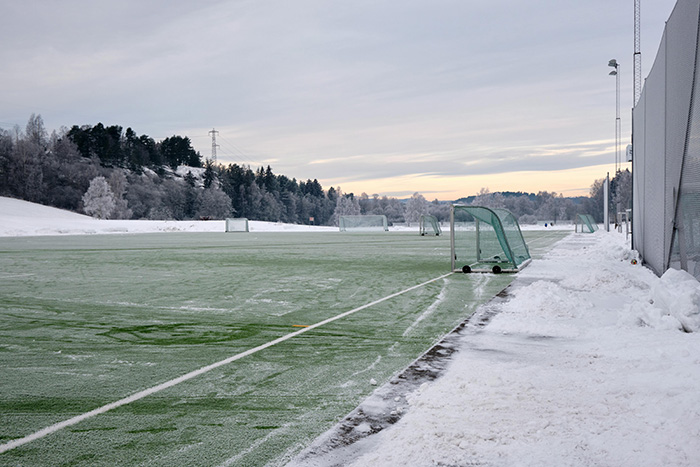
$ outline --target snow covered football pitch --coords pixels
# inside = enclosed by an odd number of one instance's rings
[[[384,384],[511,281],[513,276],[445,274],[449,273],[449,237],[421,237],[414,233],[377,233],[373,234],[264,232],[259,234],[187,233],[0,238],[0,465],[281,465],[321,433],[331,427],[380,385]],[[535,259],[568,231],[523,231]]]

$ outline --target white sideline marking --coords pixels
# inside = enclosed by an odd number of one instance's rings
[[[141,391],[122,399],[105,405],[88,412],[44,428],[36,432],[0,445],[0,454],[20,446],[39,439],[62,429],[76,424],[91,417],[102,414],[114,409],[138,400],[196,377],[219,367],[230,363],[285,341],[311,330],[398,296],[449,276],[454,273],[448,273],[377,300],[314,324],[233,356],[206,366],[171,380]]]

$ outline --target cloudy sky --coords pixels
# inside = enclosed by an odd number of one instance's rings
[[[404,196],[419,191],[429,198],[450,199],[477,193],[482,186],[494,190],[555,191],[568,195],[586,194],[592,182],[614,169],[615,82],[606,63],[613,57],[621,63],[622,148],[629,142],[632,99],[633,0],[333,0],[123,0],[116,2],[93,0],[0,1],[0,127],[8,129],[18,123],[22,128],[31,114],[41,114],[49,131],[76,124],[120,125],[158,140],[176,134],[190,137],[203,156],[211,156],[210,129],[218,130],[218,162],[272,166],[274,172],[301,179],[318,179],[324,187],[339,186],[346,192]],[[644,77],[648,73],[675,0],[642,0],[642,60]]]

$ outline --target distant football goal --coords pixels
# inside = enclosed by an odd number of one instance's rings
[[[592,233],[598,230],[598,226],[591,215],[587,214],[578,214],[576,218],[575,225],[575,232],[588,233]],[[578,229],[580,225],[580,230]]]
[[[450,222],[451,234],[452,270],[456,272],[460,271],[465,273],[476,272],[516,272],[525,267],[531,260],[530,254],[521,232],[518,222],[511,212],[505,209],[476,206],[452,205]]]
[[[249,232],[249,223],[247,218],[226,218],[226,232]]]
[[[350,216],[339,216],[339,227],[340,231],[388,231],[388,223],[385,215],[354,215]]]
[[[419,223],[419,232],[421,236],[432,235],[439,236],[442,232],[440,225],[436,217],[429,215],[421,215]]]

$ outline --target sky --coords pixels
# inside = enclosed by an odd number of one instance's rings
[[[519,0],[352,0],[119,1],[56,0],[0,1],[0,128],[24,127],[31,113],[41,115],[48,130],[75,125],[119,125],[158,140],[174,135],[188,136],[204,158],[212,155],[211,129],[217,130],[217,162],[271,166],[274,172],[303,180],[316,178],[325,188],[340,187],[342,191],[404,197],[418,191],[429,199],[452,200],[488,189],[492,191],[555,191],[566,196],[587,195],[593,181],[615,170],[615,78],[608,75],[610,58],[620,61],[622,150],[629,142],[632,100],[633,0],[544,0],[533,3]],[[642,76],[647,75],[675,0],[642,1]]]

